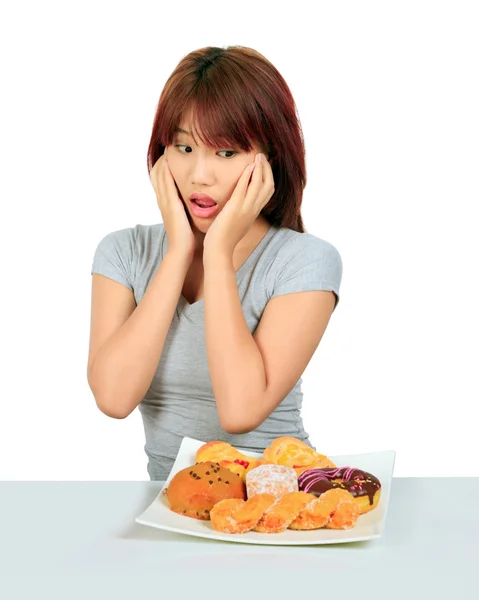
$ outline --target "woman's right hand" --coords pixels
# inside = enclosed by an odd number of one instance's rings
[[[150,178],[156,194],[158,204],[163,220],[168,242],[168,253],[180,255],[186,259],[192,261],[195,251],[195,238],[183,202],[179,196],[175,185],[175,181],[167,164],[165,164],[166,150],[165,152],[155,163],[150,172]]]

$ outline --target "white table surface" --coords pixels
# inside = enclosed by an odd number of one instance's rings
[[[163,482],[0,482],[0,600],[30,599],[53,600],[147,598],[209,599],[279,599],[306,597],[321,600],[327,596],[328,600],[394,599],[449,600],[479,598],[479,478],[393,478],[389,508],[384,533],[380,539],[347,544],[286,547],[229,543],[176,534],[137,524],[134,519],[145,510],[161,490]]]

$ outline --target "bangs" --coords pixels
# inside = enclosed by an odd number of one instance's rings
[[[189,130],[196,145],[200,140],[206,147],[213,149],[231,146],[239,147],[247,153],[253,149],[252,142],[261,141],[258,137],[263,137],[254,129],[255,115],[250,114],[243,106],[231,102],[231,94],[223,93],[214,87],[207,90],[199,88],[196,97],[190,100],[173,124],[171,137],[167,143],[172,143],[173,136],[177,134],[181,124]]]

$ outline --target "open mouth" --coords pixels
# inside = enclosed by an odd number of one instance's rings
[[[200,207],[203,208],[210,208],[217,205],[213,202],[207,202],[199,200],[193,199],[195,200],[191,200]]]
[[[217,212],[218,206],[217,204],[206,203],[193,199],[195,200],[191,200],[191,212],[196,216],[200,218],[208,218],[212,216]]]

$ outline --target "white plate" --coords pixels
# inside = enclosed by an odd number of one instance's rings
[[[184,437],[174,464],[161,492],[152,503],[135,521],[140,524],[182,534],[225,541],[255,544],[282,545],[303,545],[340,543],[361,541],[380,537],[382,533],[388,506],[395,458],[394,450],[363,454],[334,456],[327,456],[338,466],[350,466],[370,472],[380,480],[382,488],[379,502],[375,509],[359,517],[354,528],[343,530],[321,529],[302,531],[289,529],[280,533],[270,534],[251,531],[241,534],[231,534],[221,533],[213,529],[211,521],[199,520],[178,514],[170,510],[166,496],[163,492],[177,472],[196,463],[196,450],[206,442]],[[255,453],[241,448],[236,448],[249,456],[261,458],[262,454]]]

